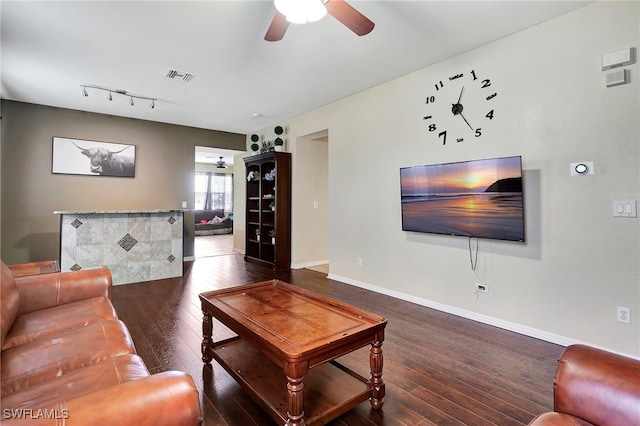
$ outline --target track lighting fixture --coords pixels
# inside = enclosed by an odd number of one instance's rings
[[[92,89],[100,90],[108,92],[108,96],[107,97],[108,101],[112,101],[113,99],[112,93],[125,96],[130,98],[129,106],[135,106],[134,99],[146,100],[151,102],[149,106],[151,109],[155,109],[155,102],[158,98],[146,97],[148,96],[139,95],[128,92],[125,90],[110,88],[96,85],[86,84],[82,84],[82,96],[86,97],[90,96],[88,94],[87,88]]]

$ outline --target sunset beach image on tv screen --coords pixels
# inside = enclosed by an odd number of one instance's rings
[[[524,241],[524,218],[521,156],[515,156],[453,163],[408,167],[400,169],[402,216],[402,230],[410,231],[516,241]]]

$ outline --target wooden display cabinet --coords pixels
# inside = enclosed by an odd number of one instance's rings
[[[291,262],[291,153],[269,152],[244,158],[247,176],[246,197],[246,211],[245,260],[263,262],[273,265],[273,269],[289,269]]]

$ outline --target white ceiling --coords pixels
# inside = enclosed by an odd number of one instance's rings
[[[266,42],[263,38],[274,13],[272,1],[264,0],[126,2],[48,1],[42,2],[1,0],[1,96],[5,99],[247,134],[474,48],[585,5],[585,1],[367,1],[349,0],[350,4],[377,24],[369,35],[358,37],[329,15],[313,25],[290,25],[282,42]],[[107,102],[107,93],[88,89],[89,97],[81,96],[81,84],[101,85],[159,99],[151,110],[147,102],[139,101],[130,107],[128,98],[114,95],[113,102]],[[189,83],[167,79],[165,75],[170,68],[196,75]]]

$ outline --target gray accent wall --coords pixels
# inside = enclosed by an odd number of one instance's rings
[[[245,150],[245,135],[78,111],[12,101],[2,100],[1,141],[0,149],[1,171],[1,214],[0,218],[1,258],[6,264],[59,258],[59,217],[53,211],[74,210],[153,210],[182,208],[182,201],[188,201],[188,208],[193,208],[194,196],[194,150],[196,145],[228,149]],[[134,178],[51,174],[52,140],[53,136],[136,145],[136,170]],[[193,257],[193,213],[185,213],[184,258]]]

